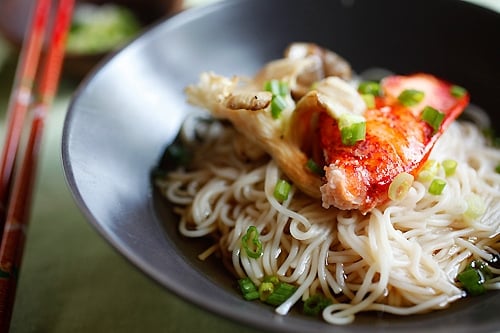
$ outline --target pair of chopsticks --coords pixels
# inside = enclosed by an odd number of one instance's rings
[[[20,55],[7,112],[7,126],[0,168],[0,233],[1,237],[0,248],[0,332],[8,332],[15,298],[18,273],[21,263],[29,217],[37,166],[40,145],[46,116],[57,91],[64,54],[66,36],[71,22],[74,0],[34,0],[30,26],[27,28]],[[25,131],[29,136],[23,140]],[[31,119],[31,125],[24,124]]]

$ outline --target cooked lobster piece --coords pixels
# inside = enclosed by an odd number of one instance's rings
[[[404,172],[416,176],[428,157],[436,141],[452,121],[456,119],[468,104],[469,96],[466,91],[450,83],[428,74],[420,73],[405,76],[393,75],[371,83],[377,91],[365,91],[351,82],[351,68],[343,58],[314,44],[296,43],[287,48],[285,57],[266,64],[253,78],[225,77],[210,73],[202,73],[199,83],[186,88],[189,102],[206,109],[216,118],[229,120],[237,130],[253,143],[272,157],[290,180],[306,194],[322,200],[323,207],[328,208],[332,206],[345,210],[360,210],[363,214],[388,201],[388,189],[395,177]]]

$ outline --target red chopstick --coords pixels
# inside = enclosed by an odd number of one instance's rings
[[[0,332],[7,332],[10,325],[17,284],[17,278],[22,258],[32,199],[40,146],[42,139],[45,118],[57,90],[64,53],[66,36],[71,22],[74,0],[59,0],[57,9],[53,23],[48,46],[41,68],[37,69],[44,32],[47,28],[48,18],[51,0],[37,0],[34,11],[30,31],[23,47],[21,58],[19,76],[16,80],[13,95],[11,120],[8,125],[9,144],[4,147],[6,151],[2,157],[2,171],[2,198],[7,206],[0,246]],[[19,144],[25,116],[27,110],[31,112],[32,119],[29,135],[21,162],[18,171],[13,168],[19,148]],[[30,96],[32,87],[36,88],[34,103],[28,106],[22,95]]]
[[[36,2],[33,13],[32,18],[31,28],[27,30],[20,56],[13,88],[11,94],[7,113],[8,117],[7,129],[0,167],[0,230],[2,229],[5,222],[9,194],[11,187],[11,182],[14,166],[24,122],[31,98],[32,91],[40,57],[48,20],[51,0],[41,0]]]

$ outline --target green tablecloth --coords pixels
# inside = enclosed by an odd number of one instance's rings
[[[222,330],[244,332],[245,329],[195,307],[171,294],[139,271],[107,244],[85,220],[73,201],[63,176],[60,150],[63,122],[70,95],[75,87],[74,82],[64,81],[47,122],[32,213],[12,321],[11,332],[193,332],[197,331],[214,332]],[[4,111],[15,65],[10,59],[0,72],[0,100]]]
[[[224,331],[241,332],[255,332],[204,311],[182,300],[154,282],[133,266],[119,254],[88,224],[75,204],[64,180],[60,151],[63,121],[71,94],[76,86],[74,82],[65,80],[62,84],[59,95],[47,119],[45,135],[43,142],[34,202],[11,327],[11,332],[216,332]],[[8,60],[0,72],[0,100],[4,111],[15,66],[15,60]]]
[[[42,157],[25,252],[11,326],[11,332],[212,332],[257,332],[253,329],[245,327],[200,309],[182,300],[154,282],[133,266],[104,241],[86,221],[76,206],[68,190],[63,176],[60,150],[63,121],[70,96],[76,85],[69,81],[64,81],[48,119],[42,150]],[[10,59],[2,66],[2,52],[0,52],[0,110],[5,110],[15,65],[15,59]],[[500,0],[475,0],[496,9],[500,11]],[[186,3],[195,5],[204,4],[208,0],[191,0]]]

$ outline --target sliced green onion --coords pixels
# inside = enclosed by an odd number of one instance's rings
[[[266,81],[264,84],[264,90],[270,92],[274,95],[278,95],[280,90],[279,87],[279,80],[274,79],[272,80]]]
[[[260,286],[259,287],[259,297],[261,301],[266,301],[269,296],[274,292],[275,287],[276,287],[281,283],[278,277],[273,275],[274,276],[265,276]]]
[[[280,116],[283,110],[287,108],[288,104],[286,98],[289,94],[290,90],[286,82],[274,79],[268,81],[264,83],[264,90],[271,92],[273,96],[271,102],[271,114],[274,119],[278,119]]]
[[[425,106],[422,112],[422,120],[423,120],[431,126],[434,130],[435,131],[439,130],[440,126],[444,119],[445,114],[432,107],[428,106]]]
[[[259,238],[260,236],[258,229],[254,226],[249,226],[246,233],[242,238],[242,245],[248,257],[255,259],[259,258],[263,252],[263,247],[262,243]]]
[[[484,280],[482,276],[479,271],[472,269],[468,269],[460,273],[457,277],[460,282],[465,290],[471,295],[475,296],[483,294],[487,290],[484,286]]]
[[[279,202],[283,202],[287,199],[291,189],[291,184],[286,181],[286,180],[282,179],[278,180],[275,186],[274,192],[274,196]]]
[[[239,279],[238,282],[239,287],[244,299],[249,301],[259,299],[259,292],[256,287],[252,280],[248,277],[244,277],[246,278]]]
[[[456,85],[452,85],[450,89],[450,92],[452,96],[459,98],[464,96],[467,94],[467,90],[464,88],[460,86]]]
[[[269,295],[265,301],[268,304],[275,306],[281,305],[284,302],[297,290],[297,287],[293,285],[283,282],[281,282],[274,286],[274,290],[272,294]]]
[[[498,164],[495,168],[496,173],[500,173],[500,164]]]
[[[271,104],[271,114],[273,118],[274,119],[278,119],[280,116],[283,110],[285,110],[288,105],[287,101],[286,101],[285,97],[284,97],[280,95],[277,95],[272,97]]]
[[[359,84],[358,88],[358,92],[362,94],[367,94],[375,96],[380,96],[382,95],[382,91],[379,83],[374,81],[364,81]]]
[[[422,182],[428,182],[432,180],[436,175],[438,171],[439,167],[439,163],[435,160],[430,159],[425,162],[425,163],[418,175],[418,180]]]
[[[315,294],[304,301],[303,310],[304,314],[314,316],[319,315],[328,305],[332,304],[332,301],[321,294]]]
[[[464,213],[464,216],[471,219],[475,219],[480,217],[485,213],[486,209],[486,205],[484,201],[481,197],[474,193],[470,193],[465,197],[466,205],[467,203],[467,208]]]
[[[268,81],[264,83],[264,90],[267,91],[271,92],[273,95],[278,96],[286,96],[290,91],[290,90],[287,83],[279,80],[274,79]]]
[[[398,201],[404,198],[407,194],[413,183],[414,179],[413,175],[403,172],[396,176],[389,186],[388,193],[389,198],[394,201]]]
[[[398,95],[398,101],[405,106],[412,106],[416,105],[421,102],[424,98],[425,96],[424,92],[418,90],[412,89],[407,89],[400,93],[399,97]]]
[[[361,96],[365,103],[368,109],[373,109],[375,106],[375,99],[374,95],[370,94],[361,94]]]
[[[418,180],[421,182],[427,182],[431,181],[434,177],[435,175],[430,172],[432,171],[428,170],[422,170],[418,175]]]
[[[306,163],[306,167],[312,172],[321,176],[325,175],[324,174],[324,170],[312,159],[309,159]]]
[[[430,194],[435,195],[441,195],[446,185],[446,181],[442,179],[439,178],[435,178],[431,183],[429,186],[428,191]]]
[[[265,276],[263,280],[263,282],[269,282],[273,284],[274,285],[278,285],[280,282],[279,278],[277,276],[273,275],[269,276]]]
[[[445,172],[446,177],[449,177],[455,174],[456,169],[458,164],[457,161],[449,159],[445,159],[447,160],[443,160],[441,164]]]
[[[465,290],[471,295],[475,296],[480,295],[486,292],[486,289],[484,285],[485,282],[493,276],[488,266],[484,261],[476,260],[469,264],[466,269],[457,275],[457,279],[462,285]]]
[[[285,96],[289,94],[290,93],[290,89],[287,83],[283,81],[280,81],[279,88],[279,93],[281,96]]]
[[[259,286],[259,290],[258,288],[259,294],[259,299],[262,301],[266,301],[270,295],[274,292],[274,284],[271,282],[262,282]]]
[[[349,146],[354,145],[357,141],[361,141],[365,139],[366,133],[366,119],[362,116],[349,113],[344,113],[339,117],[338,124],[341,135],[341,140],[343,144]]]

